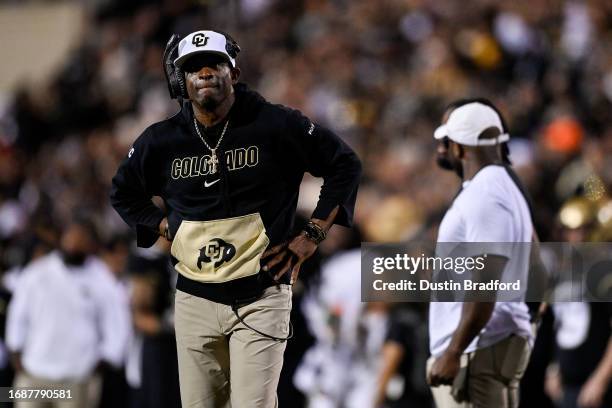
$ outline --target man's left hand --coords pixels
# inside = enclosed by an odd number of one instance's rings
[[[454,353],[447,350],[440,358],[436,359],[429,373],[427,380],[428,384],[433,387],[441,385],[451,385],[454,379],[457,375],[460,369],[460,360],[461,354]]]
[[[290,283],[292,284],[297,280],[302,263],[306,261],[309,257],[313,255],[318,246],[302,232],[297,236],[287,243],[280,244],[265,251],[261,259],[271,258],[263,267],[263,271],[269,271],[275,266],[282,263],[282,266],[278,273],[275,273],[274,280],[278,281],[284,274],[291,270],[291,276]]]

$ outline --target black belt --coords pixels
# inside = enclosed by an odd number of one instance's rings
[[[260,298],[266,288],[285,282],[276,282],[270,277],[268,273],[262,271],[257,274],[223,283],[205,283],[193,280],[186,277],[179,273],[176,286],[177,290],[202,298],[215,302],[227,305],[242,305],[250,303]]]

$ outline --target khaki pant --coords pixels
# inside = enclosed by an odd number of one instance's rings
[[[258,334],[241,323],[230,306],[218,303],[177,291],[175,305],[175,322],[179,368],[180,393],[183,408],[215,408],[222,407],[245,408],[266,408],[278,406],[276,394],[286,342],[274,340]],[[266,289],[261,299],[237,309],[240,316],[248,325],[257,330],[275,337],[288,337],[291,306],[291,285],[278,285]]]
[[[519,399],[518,386],[529,361],[530,353],[530,348],[526,340],[520,337],[513,335],[493,345],[463,356],[468,357],[467,388],[468,402],[459,403],[455,401],[451,394],[452,389],[451,385],[443,385],[431,388],[437,408],[514,408],[518,407]],[[432,356],[427,363],[427,372],[431,368],[435,360]]]
[[[70,399],[63,400],[59,399],[51,401],[31,401],[15,402],[15,408],[88,408],[96,405],[92,405],[89,392],[89,381],[75,384],[71,383],[59,382],[41,379],[30,375],[26,373],[21,372],[16,377],[14,381],[14,387],[21,387],[31,389],[47,389],[70,390]]]

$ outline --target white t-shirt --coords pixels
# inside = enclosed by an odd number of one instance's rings
[[[10,350],[22,352],[22,362],[26,371],[34,376],[55,381],[83,381],[91,374],[99,361],[104,360],[117,366],[123,364],[130,323],[129,306],[119,296],[110,272],[103,263],[92,256],[80,267],[68,267],[62,260],[58,252],[53,252],[34,261],[26,267],[16,287],[8,310],[7,327],[7,345]]]
[[[480,170],[472,180],[464,182],[464,188],[456,198],[442,220],[438,235],[438,243],[447,242],[484,242],[489,243],[532,242],[532,222],[528,206],[524,197],[505,169],[497,165],[489,165]],[[464,352],[468,353],[494,344],[513,334],[528,338],[531,344],[533,340],[527,305],[522,302],[496,302],[492,316],[479,335],[475,338]],[[429,320],[430,351],[433,356],[439,356],[445,351],[460,321],[463,303],[459,302],[432,302],[430,305]],[[528,255],[510,256],[503,271],[524,271],[522,282],[526,282],[529,259]],[[500,255],[505,255],[504,250],[508,245],[500,245]]]

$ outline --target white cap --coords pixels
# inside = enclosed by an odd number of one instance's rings
[[[189,57],[201,53],[214,53],[222,56],[227,59],[231,63],[232,67],[236,67],[235,59],[229,55],[226,47],[227,45],[227,40],[224,35],[214,31],[197,31],[188,35],[180,41],[178,48],[178,58],[175,59],[174,63],[179,69]]]
[[[509,134],[505,133],[502,124],[501,119],[495,110],[484,104],[477,102],[472,102],[459,107],[453,110],[449,116],[447,122],[436,129],[434,133],[434,138],[439,140],[447,137],[458,144],[470,146],[489,146],[508,141],[509,139]],[[480,135],[489,128],[495,128],[499,130],[499,134],[496,138],[479,139]]]

